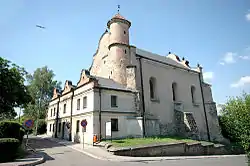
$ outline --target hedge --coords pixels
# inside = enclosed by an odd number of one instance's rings
[[[1,121],[0,124],[0,138],[15,138],[19,140],[21,144],[23,137],[25,133],[24,129],[22,127],[18,122],[10,121]]]
[[[0,138],[0,163],[3,162],[13,161],[17,156],[17,152],[20,145],[20,141],[18,139],[12,138]]]

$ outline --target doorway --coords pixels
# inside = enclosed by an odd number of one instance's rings
[[[63,122],[62,129],[62,139],[64,139],[64,134],[65,136],[64,132],[65,134],[65,122]]]

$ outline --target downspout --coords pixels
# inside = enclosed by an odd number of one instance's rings
[[[57,131],[58,125],[59,111],[59,106],[60,100],[60,96],[58,97],[57,108],[56,119],[56,123],[55,134],[55,138],[57,138]]]
[[[203,106],[205,118],[206,125],[207,131],[207,136],[209,141],[211,141],[210,137],[210,133],[208,123],[206,109],[205,105],[204,96],[202,84],[201,77],[201,73],[199,73],[199,78],[201,93]]]
[[[145,108],[144,93],[143,78],[142,71],[142,67],[141,58],[139,58],[139,62],[140,74],[141,90],[142,104],[142,117],[143,121],[142,125],[143,129],[143,137],[145,137]]]
[[[72,141],[72,123],[73,109],[73,100],[74,94],[74,90],[72,87],[72,91],[71,102],[71,106],[70,119],[70,130],[69,137],[69,141]]]
[[[101,127],[102,129],[101,120],[101,103],[102,105],[101,100],[102,102],[101,97],[101,88],[99,88],[99,140],[101,143]]]

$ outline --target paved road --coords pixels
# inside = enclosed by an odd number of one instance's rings
[[[97,165],[96,166],[148,166],[219,166],[223,165],[228,166],[247,166],[246,162],[244,157],[240,156],[236,157],[218,158],[197,159],[179,160],[166,160],[162,161],[142,162],[117,162],[98,160],[85,155],[84,154],[62,145],[57,143],[42,139],[38,138],[31,138],[30,142],[32,147],[35,147],[39,152],[44,154],[47,161],[39,165],[44,166],[80,166],[84,165],[91,166]]]

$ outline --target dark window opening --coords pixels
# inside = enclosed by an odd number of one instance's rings
[[[126,31],[124,31],[124,34],[126,34]]]
[[[173,101],[176,101],[176,97],[177,85],[178,84],[174,83],[172,85],[172,93]]]
[[[56,114],[56,109],[54,107],[54,112],[53,116],[57,115]]]
[[[66,104],[64,104],[63,113],[66,113]]]
[[[124,50],[125,54],[127,53],[126,49]]]
[[[60,134],[61,130],[61,123],[59,123],[58,127],[58,131]]]
[[[77,110],[80,110],[80,99],[77,99]]]
[[[53,110],[53,109],[51,109],[51,116],[52,118]]]
[[[112,95],[111,98],[111,107],[117,107],[117,96]]]
[[[77,120],[76,125],[76,132],[79,132],[80,122],[80,120]]]
[[[50,131],[51,133],[52,124],[50,124],[49,132]]]
[[[118,119],[111,119],[111,131],[118,131]]]
[[[54,133],[55,124],[53,124],[52,132],[53,131]]]
[[[83,97],[83,108],[86,108],[87,106],[87,96]]]
[[[191,86],[191,91],[192,103],[195,103],[195,87],[193,86]]]
[[[156,97],[156,79],[153,77],[151,77],[149,81],[150,91],[150,97],[151,99],[155,99]]]

